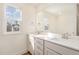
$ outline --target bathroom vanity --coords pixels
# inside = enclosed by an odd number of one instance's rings
[[[34,36],[34,48],[35,46],[34,53],[36,55],[79,55],[79,46],[78,43],[79,45],[79,40],[77,39],[70,39],[56,38],[52,38],[36,35],[38,36]]]

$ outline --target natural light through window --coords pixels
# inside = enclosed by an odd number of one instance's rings
[[[5,14],[6,26],[7,24],[6,28],[6,32],[16,32],[20,31],[20,28],[22,20],[22,13],[20,9],[15,7],[16,6],[10,5],[6,5],[5,10]]]

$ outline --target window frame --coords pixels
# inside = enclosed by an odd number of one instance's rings
[[[4,19],[3,20],[3,30],[4,34],[15,34],[22,33],[23,28],[22,27],[23,22],[22,17],[22,10],[19,9],[21,8],[19,8],[13,4],[4,4],[3,8],[4,6],[3,11],[4,12],[3,15]],[[6,8],[7,6],[11,6],[15,8],[20,10],[20,14],[21,18],[20,16],[21,21],[20,28],[19,26],[19,31],[15,31],[7,32],[7,21],[6,12]]]

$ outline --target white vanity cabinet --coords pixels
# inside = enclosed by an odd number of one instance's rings
[[[37,37],[35,37],[34,40],[34,54],[37,55],[79,55],[79,50],[74,49],[70,47],[64,46],[63,44],[61,45],[57,43],[47,40],[42,39]]]
[[[45,41],[45,50],[50,49],[50,50],[44,52],[46,55],[47,53],[50,55],[52,53],[52,56],[54,54],[55,55],[55,54],[58,54],[58,55],[79,55],[79,51],[75,50],[71,48],[65,47],[65,46],[62,46],[58,44],[56,44],[52,42],[49,42],[49,41]],[[49,51],[49,53],[48,52]],[[46,48],[47,47],[47,48]],[[51,51],[50,51],[51,50]]]
[[[36,55],[43,55],[44,48],[43,50],[44,47],[43,44],[43,40],[39,38],[34,38],[34,48],[35,46],[34,53]]]

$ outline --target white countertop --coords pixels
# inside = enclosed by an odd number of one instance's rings
[[[59,38],[52,38],[52,39],[47,37],[47,36],[38,35],[34,35],[34,37],[38,37],[38,38],[52,42],[57,44],[71,48],[79,51],[79,39],[78,38],[74,39],[76,38],[71,39],[67,39]]]
[[[62,39],[45,39],[48,41],[56,43],[61,45],[64,46],[77,50],[79,50],[79,39],[70,39],[66,40],[68,39],[64,39],[60,38]]]

